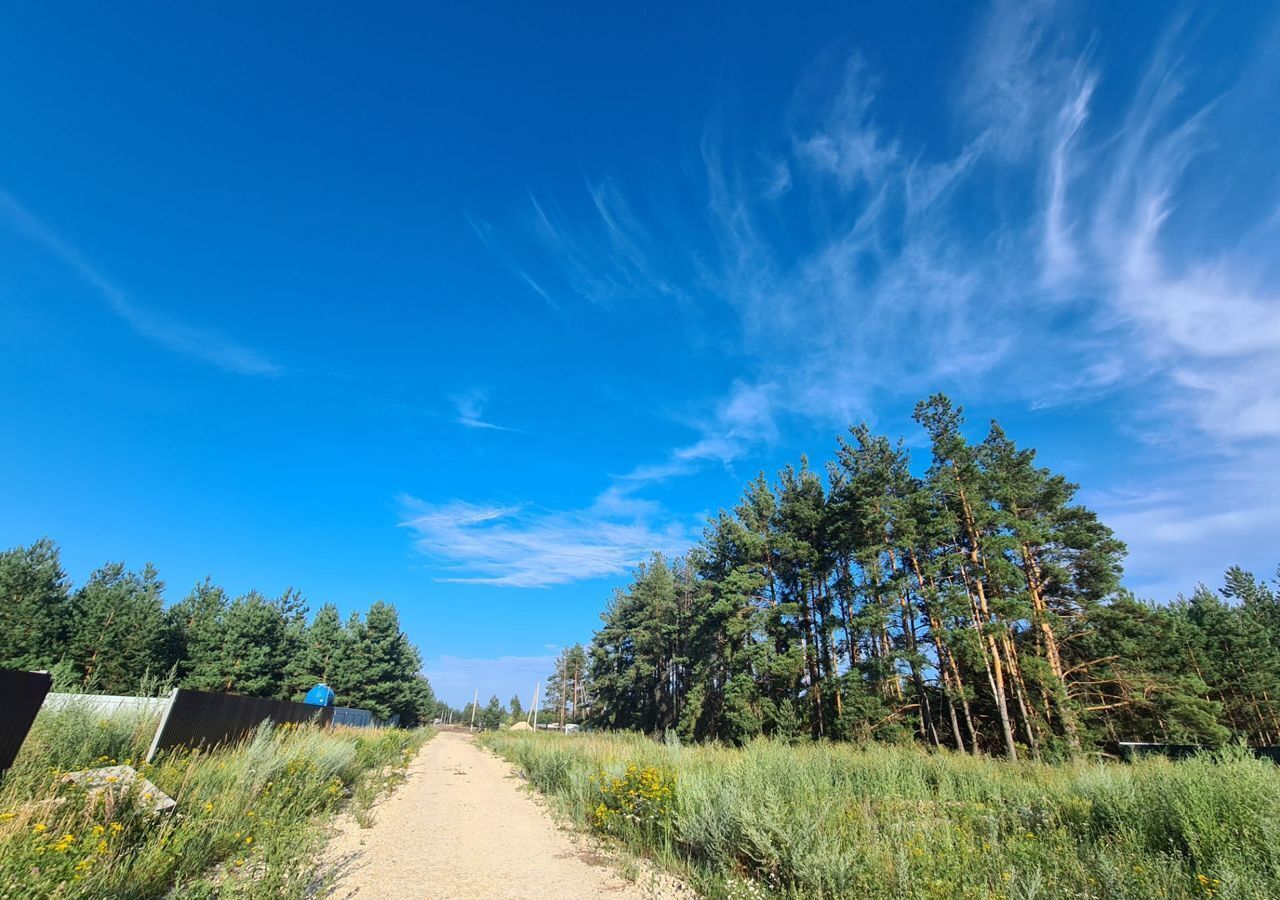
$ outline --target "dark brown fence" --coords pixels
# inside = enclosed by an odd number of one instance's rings
[[[0,669],[0,774],[11,767],[51,686],[52,678],[48,673]]]
[[[1161,756],[1172,759],[1187,759],[1203,753],[1211,752],[1213,748],[1206,745],[1150,743],[1138,742],[1109,742],[1103,747],[1107,752],[1127,762],[1148,756]],[[1250,748],[1259,759],[1265,759],[1280,764],[1280,746]]]
[[[237,742],[248,736],[262,723],[268,720],[276,724],[313,722],[327,726],[333,714],[333,709],[287,701],[177,689],[161,722],[147,757],[150,761],[158,752],[177,747],[197,748]]]

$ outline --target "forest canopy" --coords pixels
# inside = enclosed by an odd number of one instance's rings
[[[432,720],[438,704],[421,669],[420,653],[401,630],[395,606],[376,601],[363,615],[354,612],[344,623],[335,605],[321,605],[312,616],[304,597],[292,588],[275,598],[253,591],[234,598],[208,579],[196,585],[183,599],[165,606],[165,585],[152,565],[131,572],[121,563],[105,563],[83,585],[74,589],[61,564],[58,546],[47,538],[0,553],[0,667],[51,670],[58,686],[112,694],[133,694],[166,683],[201,690],[297,700],[319,681],[334,689],[339,704],[369,710],[384,721],[398,715],[403,725]]]
[[[963,411],[941,394],[917,404],[914,417],[930,442],[928,465],[916,469],[905,444],[856,425],[838,441],[834,458],[817,470],[806,459],[781,471],[773,484],[762,474],[746,485],[737,505],[710,519],[701,542],[684,557],[670,560],[656,554],[610,599],[586,656],[587,682],[571,707],[596,726],[738,742],[762,735],[921,743],[1019,757],[1062,756],[1110,740],[1219,744],[1238,738],[1260,746],[1280,742],[1280,590],[1235,567],[1217,593],[1203,586],[1164,605],[1139,600],[1120,585],[1125,547],[1093,511],[1076,501],[1078,486],[1037,463],[1035,450],[1018,446],[995,421],[980,443],[965,438]]]

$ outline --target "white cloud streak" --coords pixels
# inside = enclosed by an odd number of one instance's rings
[[[1183,413],[1216,441],[1280,435],[1280,289],[1251,271],[1248,255],[1216,235],[1174,245],[1166,232],[1171,219],[1194,220],[1198,211],[1177,204],[1180,189],[1205,142],[1217,104],[1179,110],[1186,93],[1175,52],[1182,22],[1170,26],[1120,117],[1101,118],[1092,110],[1096,92],[1107,76],[1094,61],[1095,40],[1072,52],[1069,23],[1052,3],[997,2],[973,44],[956,108],[968,141],[950,158],[902,145],[877,105],[877,77],[855,56],[819,105],[792,109],[788,158],[759,154],[759,172],[745,171],[725,160],[718,127],[708,130],[702,149],[707,221],[718,254],[682,257],[678,233],[639,218],[613,181],[590,187],[595,217],[571,227],[536,204],[535,230],[575,291],[593,301],[619,296],[679,296],[702,311],[727,307],[736,315],[738,348],[755,362],[726,392],[726,405],[748,384],[771,385],[773,414],[792,413],[835,423],[870,412],[873,400],[949,387],[1042,405],[1151,379],[1162,409]],[[696,442],[636,472],[660,475],[694,470],[687,459],[738,457],[747,441],[732,422],[710,422]],[[975,206],[975,193],[991,203],[990,179],[1016,180],[1033,176],[1030,206]],[[1241,238],[1240,246],[1261,247],[1280,234],[1275,215]],[[774,226],[780,201],[788,204],[781,235]],[[989,231],[974,227],[975,214],[996,223]],[[1048,343],[1052,354],[1025,352]]]
[[[212,331],[183,324],[138,306],[94,267],[79,250],[5,192],[0,190],[0,215],[13,230],[43,247],[65,264],[84,282],[97,292],[109,310],[128,324],[136,333],[173,351],[202,361],[237,374],[260,376],[276,376],[284,373],[284,368],[263,354],[235,343]]]
[[[1260,222],[1210,214],[1224,157],[1202,166],[1214,135],[1251,127],[1259,109],[1275,108],[1279,79],[1254,71],[1276,61],[1246,59],[1230,105],[1191,87],[1178,57],[1185,23],[1176,20],[1157,43],[1135,86],[1100,65],[1097,35],[1080,39],[1067,11],[1049,2],[999,1],[992,6],[955,81],[965,86],[954,102],[959,139],[951,153],[909,144],[879,101],[878,76],[856,57],[836,77],[837,89],[800,97],[787,115],[787,133],[763,138],[761,151],[728,155],[745,142],[723,138],[721,123],[707,129],[701,148],[705,220],[691,223],[641,217],[613,180],[590,188],[593,213],[572,223],[537,202],[532,232],[572,292],[592,302],[675,297],[686,312],[718,321],[725,340],[745,362],[689,442],[619,478],[619,491],[745,457],[775,440],[783,416],[839,427],[889,401],[902,403],[936,390],[1041,407],[1121,395],[1130,400],[1118,425],[1154,444],[1197,442],[1201,466],[1212,465],[1241,501],[1237,514],[1215,520],[1208,485],[1160,476],[1175,500],[1116,510],[1137,570],[1153,571],[1171,546],[1148,539],[1152,534],[1186,534],[1177,521],[1280,529],[1280,507],[1247,500],[1273,487],[1248,472],[1240,448],[1280,450],[1280,280],[1272,249],[1280,244],[1280,197],[1271,197]],[[698,232],[710,235],[711,246],[683,251]]]
[[[587,509],[564,511],[546,510],[524,505],[486,505],[457,500],[433,504],[408,495],[400,497],[403,511],[401,525],[414,533],[414,547],[446,574],[438,581],[527,588],[542,587],[626,573],[656,550],[676,555],[693,543],[688,529],[673,523],[659,525],[652,522],[655,505],[629,499],[623,492],[608,491]]]
[[[484,407],[488,399],[487,391],[474,390],[464,394],[455,396],[453,400],[457,413],[454,422],[467,428],[509,432],[515,432],[519,429],[500,425],[484,420],[483,415]]]

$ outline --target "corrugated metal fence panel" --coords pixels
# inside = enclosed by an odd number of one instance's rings
[[[1213,748],[1203,745],[1146,743],[1138,742],[1111,742],[1106,745],[1107,751],[1129,762],[1145,756],[1158,755],[1173,759],[1187,759],[1202,753],[1211,752]],[[1252,748],[1252,752],[1259,758],[1269,760],[1280,765],[1280,746]]]
[[[269,720],[276,724],[312,722],[327,725],[332,715],[332,709],[288,701],[179,689],[174,692],[171,704],[162,721],[148,756],[150,760],[157,752],[176,747],[203,747],[236,742],[248,736],[263,722]]]
[[[1110,742],[1107,746],[1108,750],[1126,761],[1131,761],[1146,756],[1163,756],[1170,759],[1186,759],[1211,749],[1207,746],[1187,744],[1170,744],[1139,742]]]
[[[0,669],[0,773],[11,767],[52,683],[52,677],[47,673],[41,673]]]
[[[169,701],[168,697],[147,697],[116,695],[102,695],[67,693],[51,693],[45,698],[43,706],[48,709],[61,709],[74,706],[81,706],[90,710],[96,715],[107,717],[130,712],[141,714],[161,714]]]
[[[381,723],[376,718],[371,711],[362,709],[334,706],[331,724],[335,726],[341,725],[351,727],[379,727]]]

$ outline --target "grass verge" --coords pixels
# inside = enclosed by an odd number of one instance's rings
[[[711,746],[679,747],[627,735],[550,735],[499,733],[484,735],[482,742],[521,768],[535,788],[553,796],[580,826],[603,832],[680,873],[703,894],[717,898],[765,896],[999,900],[1273,900],[1280,895],[1280,768],[1238,752],[1177,762],[1154,758],[1127,765],[1084,761],[1061,765],[1020,763],[883,746],[789,745],[763,741],[738,749]]]
[[[101,719],[86,707],[74,706],[42,713],[0,788],[0,897],[115,898],[130,900],[175,896],[184,898],[304,897],[317,890],[317,858],[325,837],[323,825],[350,799],[357,817],[366,817],[376,796],[396,785],[418,747],[431,736],[427,731],[292,727],[259,730],[252,739],[234,747],[206,752],[169,752],[148,766],[141,762],[157,723],[153,716],[125,714]],[[176,812],[156,817],[106,794],[95,797],[60,780],[65,771],[128,763],[178,802]]]

